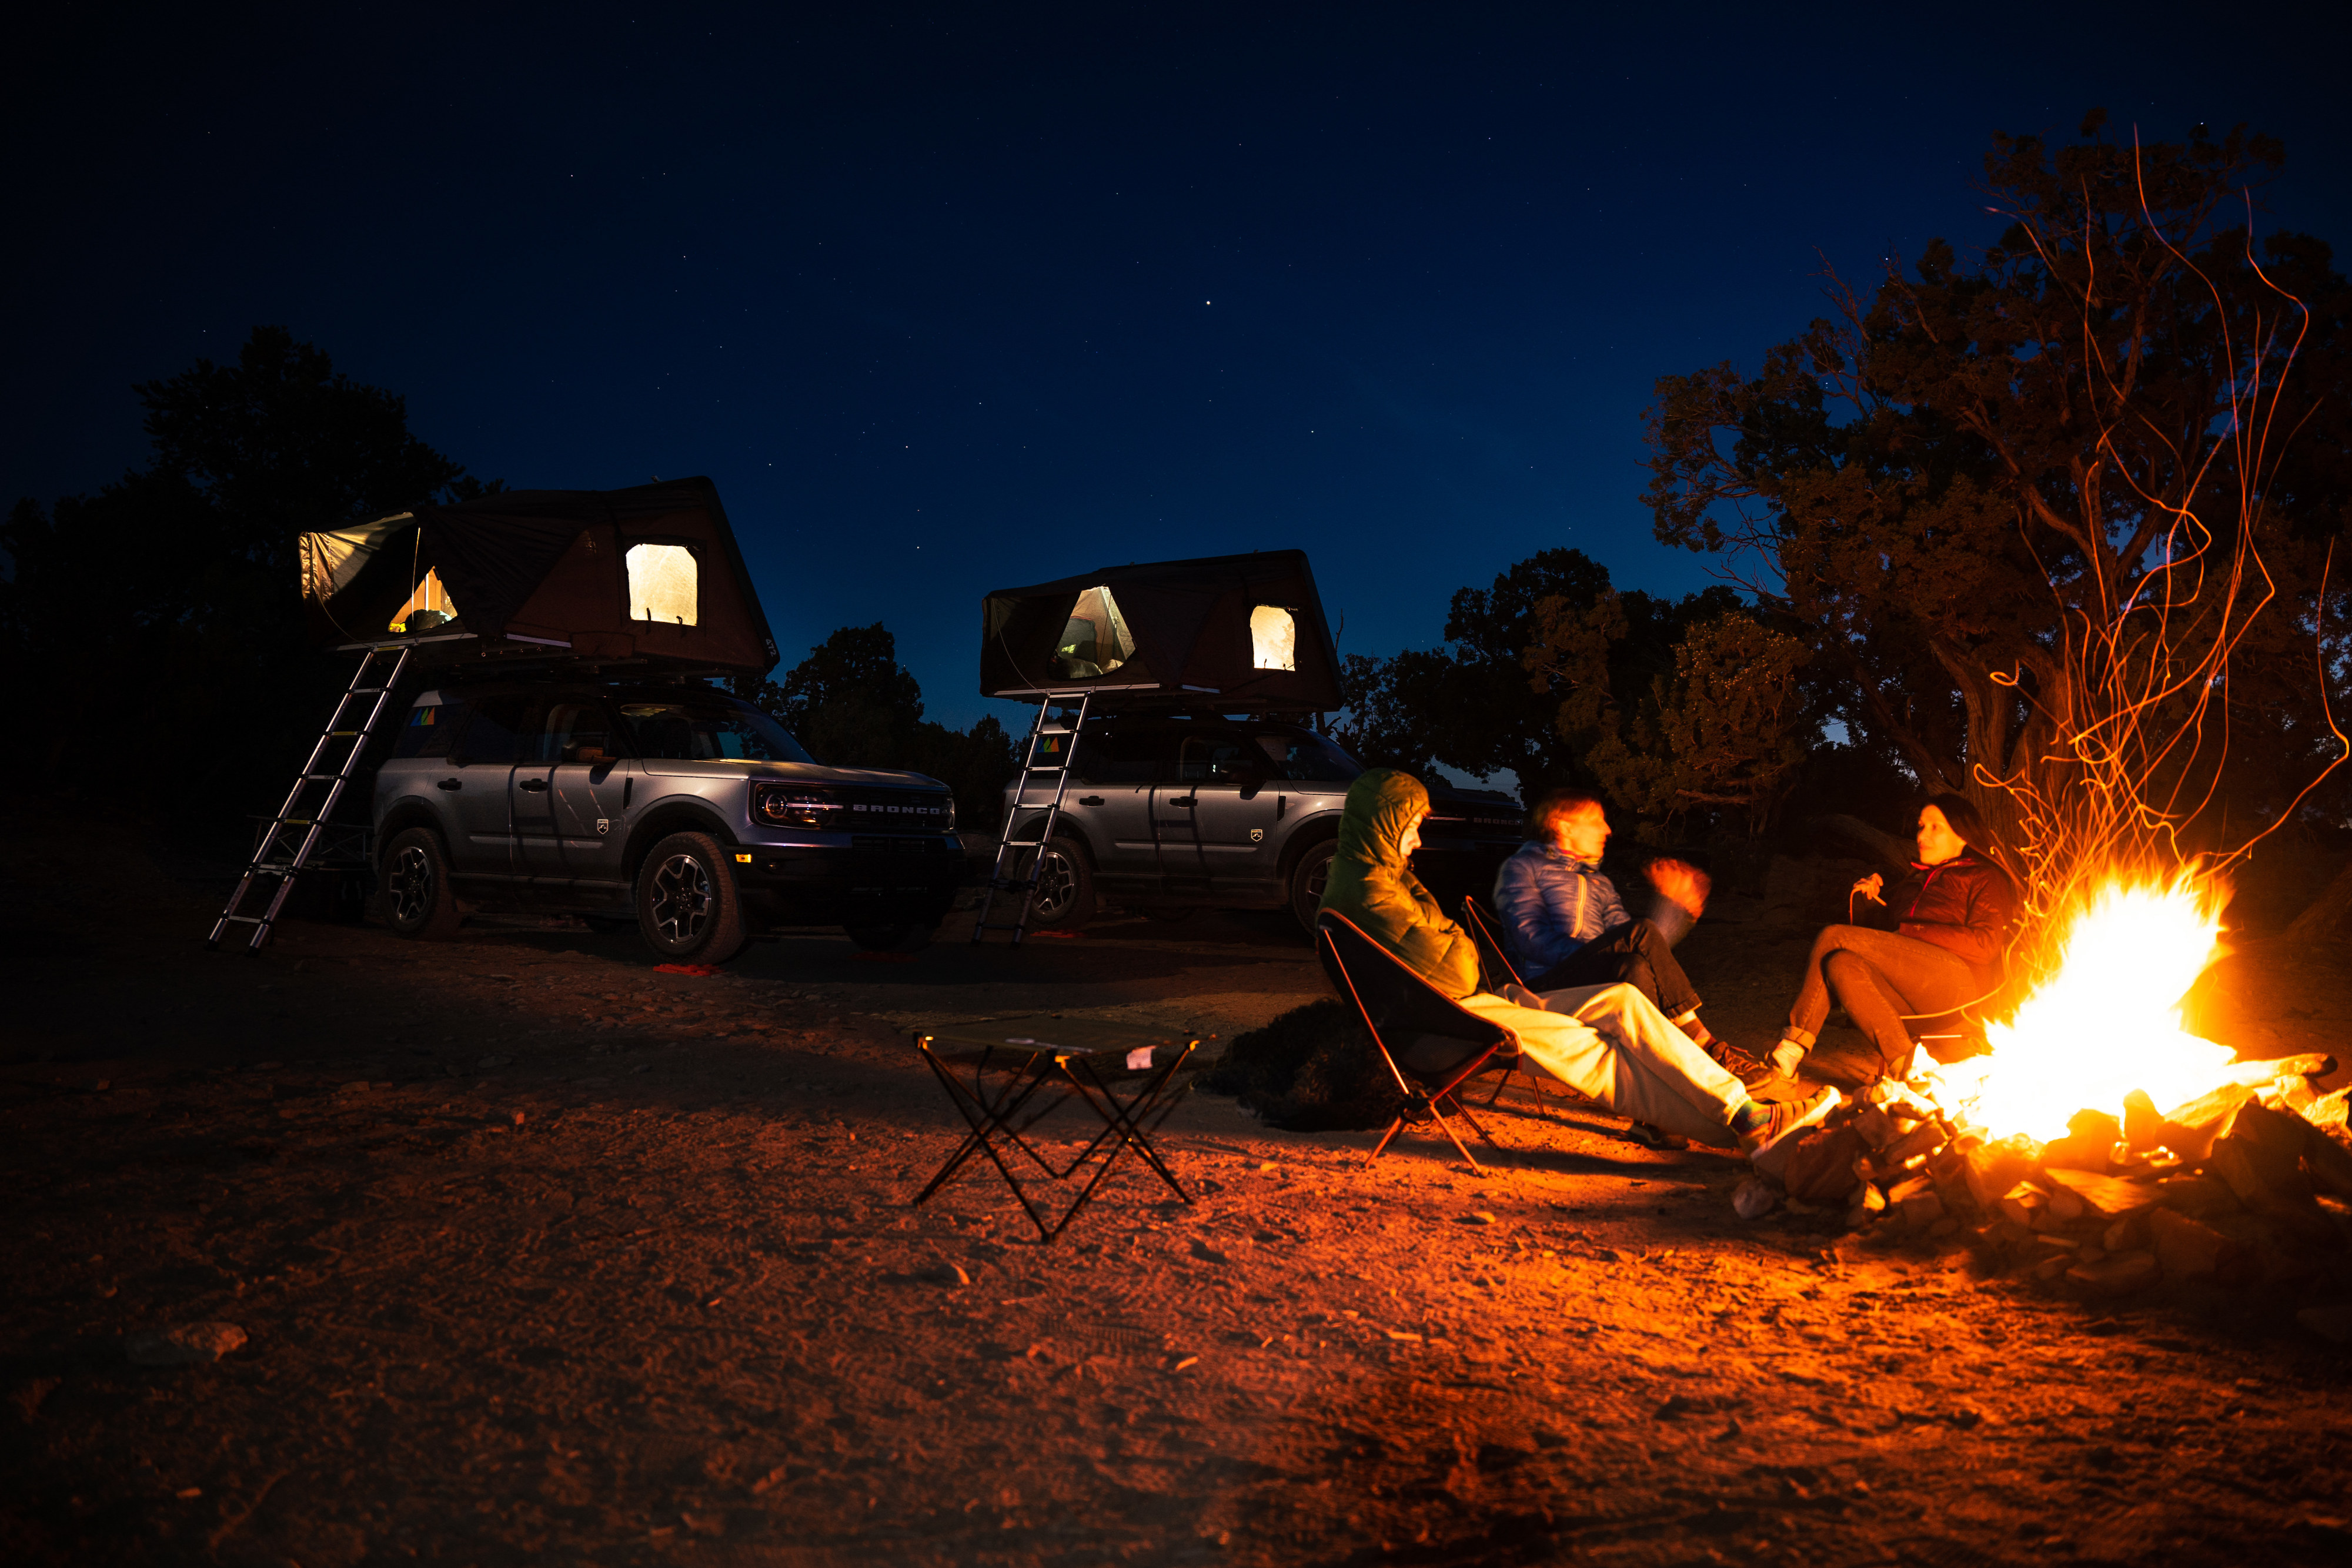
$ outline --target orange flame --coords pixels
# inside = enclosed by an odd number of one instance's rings
[[[2160,1110],[2177,1106],[2232,1080],[2233,1050],[2189,1035],[2180,1025],[2179,999],[2217,955],[2220,909],[2227,889],[2184,874],[2170,884],[2109,883],[2078,912],[2069,925],[2055,975],[2023,1002],[2011,1023],[1987,1026],[1990,1054],[1922,1073],[1926,1087],[1946,1109],[1984,1127],[1996,1138],[2019,1134],[2044,1142],[2066,1135],[2069,1118],[2086,1108],[2122,1117],[2125,1096],[2144,1090]]]

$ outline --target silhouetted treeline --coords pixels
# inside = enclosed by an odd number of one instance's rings
[[[147,464],[92,494],[64,497],[49,508],[20,499],[0,527],[0,658],[17,744],[0,777],[9,791],[86,803],[93,816],[142,818],[210,835],[249,837],[250,817],[274,811],[353,671],[355,657],[313,647],[300,612],[296,538],[303,532],[498,490],[410,433],[402,397],[336,373],[327,354],[277,327],[257,328],[232,364],[202,361],[178,376],[136,386],[152,450]],[[992,717],[963,734],[921,719],[920,695],[881,626],[840,631],[778,685],[750,682],[822,762],[927,771],[953,786],[967,825],[992,827],[1012,763],[1012,743]],[[364,789],[338,816],[365,815]]]

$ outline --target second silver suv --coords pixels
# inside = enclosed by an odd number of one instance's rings
[[[1138,715],[1090,719],[1079,735],[1059,824],[1041,863],[1029,923],[1048,927],[1083,925],[1103,901],[1163,916],[1202,907],[1289,909],[1310,930],[1320,901],[1348,787],[1364,768],[1330,739],[1303,726],[1270,720]],[[1519,810],[1507,795],[1431,782],[1433,808],[1413,870],[1449,910],[1467,893],[1487,897],[1496,871],[1521,841]],[[1026,811],[1016,825],[1015,838],[1033,837],[1042,812]]]

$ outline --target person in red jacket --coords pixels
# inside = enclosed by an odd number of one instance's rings
[[[1876,873],[1853,883],[1853,894],[1871,901],[1891,930],[1859,925],[1831,925],[1818,934],[1783,1036],[1771,1053],[1771,1066],[1791,1079],[1813,1045],[1833,997],[1877,1049],[1883,1074],[1907,1076],[1913,1048],[1903,1020],[1954,1012],[1996,990],[2002,977],[2004,954],[2019,907],[2018,891],[1996,857],[1990,830],[1972,804],[1958,795],[1938,794],[1922,807],[1916,826],[1917,858],[1909,875],[1889,894]]]

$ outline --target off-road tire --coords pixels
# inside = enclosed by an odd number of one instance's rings
[[[455,937],[462,918],[451,883],[448,862],[438,834],[425,827],[413,827],[397,833],[383,849],[379,870],[383,893],[383,906],[387,923],[395,934],[410,939],[445,941]]]
[[[633,896],[639,932],[649,947],[667,961],[720,964],[739,955],[749,942],[730,859],[712,835],[692,831],[671,834],[655,844],[638,869]]]
[[[1058,836],[1047,842],[1036,862],[1024,861],[1023,865],[1035,864],[1038,882],[1029,907],[1026,925],[1042,929],[1078,929],[1093,919],[1097,906],[1091,867],[1084,850],[1069,839]]]
[[[892,925],[846,926],[844,931],[858,947],[870,951],[911,954],[928,947],[936,928],[918,923],[901,923]]]
[[[1299,925],[1312,937],[1329,867],[1336,854],[1336,840],[1328,840],[1307,846],[1293,867],[1289,880],[1288,905]]]

